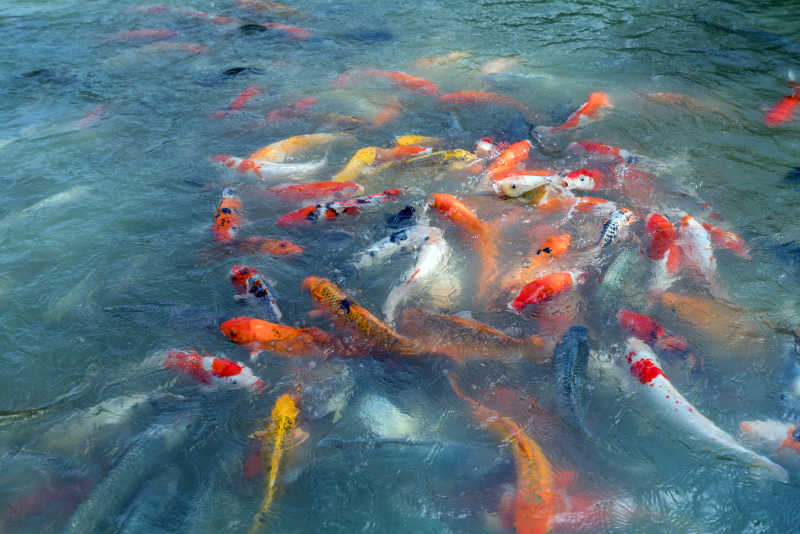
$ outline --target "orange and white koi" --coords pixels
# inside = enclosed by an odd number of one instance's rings
[[[511,444],[516,474],[516,487],[512,506],[515,531],[519,534],[545,534],[550,531],[553,518],[556,514],[559,498],[557,490],[553,467],[536,441],[526,434],[522,427],[509,417],[502,416],[497,412],[480,404],[463,393],[453,378],[449,377],[450,384],[457,396],[467,403],[471,410],[473,418]]]
[[[647,216],[645,229],[649,240],[649,245],[647,253],[648,257],[655,262],[654,271],[650,287],[658,293],[667,290],[674,280],[675,275],[679,272],[681,265],[681,251],[677,244],[677,232],[673,224],[669,222],[667,218],[657,213],[652,213]]]
[[[417,350],[412,341],[396,332],[345,293],[335,284],[328,279],[310,276],[304,279],[301,284],[301,288],[309,292],[315,306],[331,315],[337,322],[357,335],[374,348],[382,351],[399,353],[403,355],[417,355]]]
[[[242,345],[251,351],[251,359],[255,359],[260,353],[265,351],[284,356],[307,357],[326,356],[331,352],[337,350],[339,345],[337,339],[317,328],[296,328],[249,317],[237,317],[220,323],[220,330],[233,342]]]
[[[792,89],[792,93],[782,99],[772,108],[768,111],[764,119],[765,124],[769,126],[774,127],[793,119],[797,111],[798,105],[800,105],[800,87],[795,81],[791,81]]]
[[[266,161],[278,163],[283,163],[289,160],[308,153],[313,150],[320,150],[336,143],[344,143],[351,142],[355,139],[352,135],[345,133],[317,133],[315,134],[309,134],[293,136],[270,144],[263,147],[249,155],[247,159],[251,160]]]
[[[244,159],[229,155],[216,155],[211,158],[212,162],[223,168],[233,170],[247,178],[258,182],[289,177],[299,180],[308,175],[318,172],[327,165],[327,159],[302,163],[279,163],[263,160]]]
[[[208,355],[202,356],[195,352],[174,350],[168,353],[163,364],[164,368],[180,370],[200,382],[211,387],[222,387],[238,389],[247,389],[255,393],[262,393],[265,388],[263,381],[253,374],[252,370],[243,364],[222,358],[216,358]]]
[[[513,171],[516,166],[528,158],[531,146],[531,142],[527,140],[522,140],[511,145],[502,152],[492,163],[488,168],[486,173],[489,180],[498,180]]]
[[[234,239],[241,226],[241,221],[242,204],[240,199],[235,190],[229,188],[225,188],[222,193],[222,197],[214,215],[214,221],[211,228],[212,233],[216,241],[230,241]]]
[[[424,94],[439,94],[439,87],[433,82],[401,72],[385,70],[371,69],[357,69],[341,75],[336,78],[333,83],[334,87],[343,87],[349,85],[354,79],[366,77],[379,78],[383,79],[397,86],[416,92]]]
[[[554,171],[553,170],[534,170],[514,171],[497,180],[492,183],[492,187],[497,194],[512,198],[518,197],[542,186],[561,182],[562,176]]]
[[[731,251],[743,258],[749,260],[750,256],[746,245],[743,239],[733,232],[723,230],[709,223],[703,223],[702,226],[709,234],[713,246],[719,248],[723,248]]]
[[[744,447],[702,414],[672,385],[663,371],[656,356],[642,340],[635,338],[628,338],[625,359],[629,367],[631,377],[637,379],[632,381],[657,411],[659,419],[725,450],[755,467],[765,469],[771,476],[780,481],[787,482],[789,477],[783,468],[764,457]]]
[[[612,163],[632,163],[636,162],[638,158],[630,152],[615,146],[589,142],[572,142],[567,147],[567,151],[580,155],[584,155]]]
[[[781,422],[769,419],[767,420],[759,420],[741,421],[739,427],[746,440],[769,453],[778,456],[779,460],[785,459],[797,463],[800,459],[800,425],[796,423]]]
[[[328,181],[326,182],[318,182],[299,184],[281,184],[269,187],[264,190],[265,194],[285,200],[298,201],[318,200],[319,201],[346,198],[363,194],[364,189],[361,185],[351,182],[338,182]]]
[[[177,31],[165,29],[139,29],[141,30],[136,30],[121,32],[113,34],[108,34],[104,36],[106,39],[113,40],[119,40],[154,41],[173,39],[179,35]]]
[[[237,240],[235,244],[240,251],[250,254],[270,254],[276,256],[285,256],[302,254],[304,252],[303,248],[288,240],[281,240],[256,236],[252,236],[241,240]]]
[[[446,354],[453,359],[461,362],[478,359],[501,359],[527,357],[543,362],[549,359],[546,343],[540,336],[533,335],[525,339],[511,337],[486,324],[474,320],[470,318],[441,314],[415,307],[403,309],[400,322],[400,330],[414,334],[416,341],[438,353]]]
[[[518,313],[530,305],[548,301],[565,292],[571,290],[584,280],[584,274],[580,271],[566,271],[545,275],[530,282],[523,287],[515,298],[508,305],[509,309]]]
[[[481,138],[474,144],[473,151],[474,155],[483,159],[494,159],[501,153],[501,147],[497,144],[495,144],[491,138]]]
[[[710,233],[695,219],[691,216],[687,215],[682,218],[679,227],[679,237],[678,241],[684,260],[692,266],[708,283],[713,283],[716,272],[716,260],[714,256]]]
[[[567,211],[566,219],[571,218],[575,211],[586,213],[589,212],[594,212],[599,215],[613,212],[616,208],[615,203],[607,199],[597,197],[577,196],[568,191],[564,191],[543,201],[536,206],[538,211],[549,212]]]
[[[234,265],[229,273],[229,277],[234,287],[237,291],[239,299],[252,298],[261,306],[264,311],[267,320],[271,322],[276,322],[281,321],[282,315],[277,303],[274,290],[271,283],[256,269],[250,266]]]
[[[216,112],[211,115],[210,118],[222,118],[229,114],[230,111],[235,111],[243,109],[248,100],[260,94],[262,90],[257,86],[251,86],[244,90],[224,109]]]
[[[467,91],[461,91],[440,95],[439,101],[444,104],[471,106],[478,106],[493,105],[504,106],[514,108],[523,113],[527,117],[531,115],[530,110],[527,105],[511,97],[497,93],[491,92]]]
[[[439,67],[448,64],[458,61],[471,55],[472,53],[468,51],[455,51],[446,55],[440,56],[419,58],[413,61],[413,65],[418,68],[426,69]]]
[[[440,214],[449,219],[458,227],[463,237],[474,251],[478,253],[481,263],[480,284],[476,297],[481,298],[491,288],[499,273],[498,268],[498,254],[496,230],[482,221],[464,204],[452,195],[439,193],[431,195],[429,202],[430,206],[436,209]]]
[[[637,220],[636,216],[629,210],[625,208],[620,208],[612,213],[603,225],[598,243],[601,248],[606,248],[618,238],[623,236],[624,230]]]
[[[310,109],[318,104],[318,99],[315,97],[306,97],[299,100],[292,102],[281,108],[273,110],[267,114],[265,123],[277,123],[294,118],[303,117],[308,113]]]
[[[578,128],[583,126],[598,119],[603,111],[613,107],[606,93],[596,92],[589,95],[587,101],[576,110],[563,124],[551,128],[550,131],[555,131]]]
[[[281,226],[314,223],[320,220],[332,220],[343,214],[350,215],[357,215],[362,211],[395,199],[402,194],[402,189],[390,189],[380,193],[349,199],[339,200],[305,207],[282,216],[276,223]]]

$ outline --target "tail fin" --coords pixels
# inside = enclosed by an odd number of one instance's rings
[[[788,483],[788,473],[784,468],[765,457],[755,453],[752,453],[752,461],[753,459],[752,468],[755,469],[766,469],[770,476],[782,483]]]

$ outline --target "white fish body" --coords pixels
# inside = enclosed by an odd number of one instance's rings
[[[450,256],[451,250],[448,244],[442,236],[440,230],[438,238],[431,237],[421,248],[416,264],[404,275],[401,283],[393,288],[387,297],[383,308],[384,318],[390,324],[394,324],[394,315],[398,306],[423,289],[429,286],[439,278],[444,278],[442,271]]]
[[[518,197],[540,186],[559,182],[563,178],[557,174],[543,176],[539,176],[522,174],[516,174],[507,177],[492,184],[493,188],[498,195],[503,195],[507,197]]]
[[[682,428],[690,433],[732,453],[737,457],[754,466],[765,469],[776,479],[782,482],[788,482],[788,474],[781,466],[741,445],[731,436],[718,427],[691,405],[671,383],[661,369],[657,357],[644,342],[636,338],[627,339],[626,358],[630,368],[630,375],[638,379],[638,389],[658,411],[659,416],[676,426]]]
[[[713,249],[710,236],[708,232],[697,220],[692,217],[687,215],[681,221],[679,228],[679,234],[678,243],[686,259],[696,266],[700,273],[708,282],[712,282],[716,271],[716,261],[713,253]]]
[[[403,251],[415,250],[431,239],[442,239],[442,232],[438,228],[420,225],[416,225],[395,231],[389,236],[377,242],[358,255],[354,262],[355,267],[359,269],[365,269],[384,262],[397,253]]]
[[[232,170],[251,180],[259,182],[270,182],[274,180],[289,178],[299,181],[305,177],[320,171],[327,165],[327,158],[301,163],[277,163],[265,160],[250,160],[233,156],[223,155],[212,157],[212,162],[224,168]]]

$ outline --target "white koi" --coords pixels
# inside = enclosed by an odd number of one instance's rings
[[[264,160],[251,160],[228,155],[219,155],[212,157],[212,162],[224,168],[236,171],[251,180],[262,182],[288,178],[300,181],[305,177],[320,171],[327,165],[326,157],[320,160],[301,163],[277,163]]]
[[[384,262],[394,255],[401,251],[405,252],[415,250],[426,243],[430,239],[441,239],[442,235],[440,229],[427,226],[417,225],[392,232],[389,236],[379,241],[360,253],[354,261],[355,267],[359,269],[369,268],[377,264]]]

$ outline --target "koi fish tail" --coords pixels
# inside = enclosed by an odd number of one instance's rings
[[[788,481],[788,473],[784,468],[765,457],[755,453],[752,453],[752,469],[757,470],[764,469],[775,479],[786,484]]]

